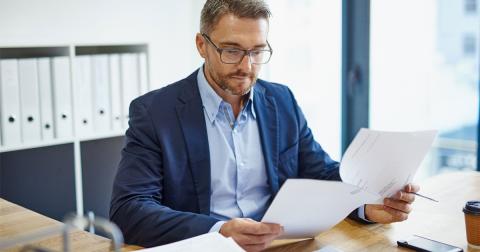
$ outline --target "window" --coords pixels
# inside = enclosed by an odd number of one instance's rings
[[[335,0],[270,0],[269,5],[273,14],[270,24],[269,41],[273,49],[273,54],[271,60],[264,68],[263,76],[265,79],[288,85],[292,90],[306,117],[315,138],[334,159],[339,160],[340,156],[341,130],[341,29],[341,1]]]
[[[463,52],[465,56],[470,57],[475,56],[476,50],[476,40],[474,35],[470,34],[466,35],[465,35],[463,39]]]
[[[478,113],[478,83],[479,55],[476,46],[480,24],[479,17],[459,18],[463,16],[461,12],[463,2],[446,0],[398,0],[392,1],[372,0],[371,5],[370,84],[370,127],[374,129],[404,131],[408,130],[439,129],[439,134],[433,147],[420,169],[419,176],[424,177],[445,171],[460,170],[476,170]],[[463,40],[463,48],[458,46]],[[464,33],[473,34],[464,37]]]
[[[475,14],[477,11],[477,0],[464,0],[464,5],[465,13],[468,14]]]

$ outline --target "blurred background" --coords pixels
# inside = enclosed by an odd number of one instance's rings
[[[270,22],[269,41],[274,51],[271,61],[262,69],[261,78],[288,85],[293,91],[306,116],[315,138],[334,159],[339,160],[351,140],[360,127],[390,131],[409,131],[439,129],[439,134],[433,147],[419,169],[418,181],[439,173],[463,170],[478,170],[479,58],[480,9],[478,0],[391,0],[350,1],[326,0],[268,0],[273,16]],[[147,57],[145,72],[148,85],[136,95],[159,88],[185,77],[201,66],[202,60],[196,51],[194,40],[199,28],[200,11],[205,1],[199,0],[164,1],[160,0],[81,0],[47,0],[39,1],[17,0],[0,0],[0,60],[7,59],[12,52],[20,58],[25,57],[24,48],[43,48],[36,57],[54,47],[64,48],[70,60],[73,86],[72,96],[75,101],[75,61],[81,55],[97,54],[145,53]],[[67,211],[87,212],[92,211],[102,216],[107,216],[112,182],[119,159],[126,122],[122,128],[83,136],[75,134],[75,128],[69,136],[30,142],[21,139],[11,144],[6,143],[7,133],[3,133],[0,148],[0,197],[58,219]],[[8,112],[0,101],[4,129]],[[128,103],[131,99],[120,93],[121,103]],[[12,95],[4,90],[0,96],[3,100]],[[115,97],[104,96],[112,105]],[[79,114],[74,101],[73,114]],[[123,108],[122,115],[129,113]]]

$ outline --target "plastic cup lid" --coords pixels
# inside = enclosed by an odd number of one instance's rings
[[[480,201],[468,201],[465,206],[463,210],[466,213],[471,214],[480,215]]]

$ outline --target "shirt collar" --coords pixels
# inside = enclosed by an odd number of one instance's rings
[[[217,115],[220,111],[223,100],[214,90],[209,84],[206,78],[203,70],[203,66],[198,70],[197,79],[200,94],[202,101],[203,106],[207,113],[207,116],[212,124],[214,122]],[[253,118],[257,118],[255,112],[253,108],[253,98],[255,85],[249,93],[249,97],[247,102],[244,108],[251,112]]]

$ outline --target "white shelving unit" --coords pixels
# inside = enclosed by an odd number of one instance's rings
[[[71,100],[73,127],[71,136],[25,143],[19,143],[7,145],[0,144],[0,197],[17,203],[57,219],[61,219],[67,212],[74,211],[80,214],[91,210],[102,216],[108,217],[109,200],[111,192],[111,185],[120,156],[120,151],[123,144],[123,137],[128,123],[127,110],[129,101],[121,97],[129,97],[134,98],[150,90],[149,76],[148,49],[147,44],[117,45],[92,45],[75,45],[44,47],[0,47],[0,60],[10,58],[40,58],[45,57],[68,56],[70,65],[70,88],[72,96]],[[119,96],[122,103],[122,117],[111,115],[110,130],[80,135],[77,126],[79,122],[79,109],[74,87],[76,83],[76,57],[90,55],[138,55],[137,82],[130,85],[138,85],[132,90],[139,90],[136,94],[123,94],[128,88],[121,78],[122,86]],[[122,127],[113,129],[114,120],[122,120]],[[139,76],[142,72],[141,65],[145,68],[145,76]],[[114,95],[110,94],[111,97],[104,97],[110,101]],[[92,118],[96,111],[94,107]],[[0,134],[2,129],[0,123]],[[104,114],[103,108],[101,114]]]

